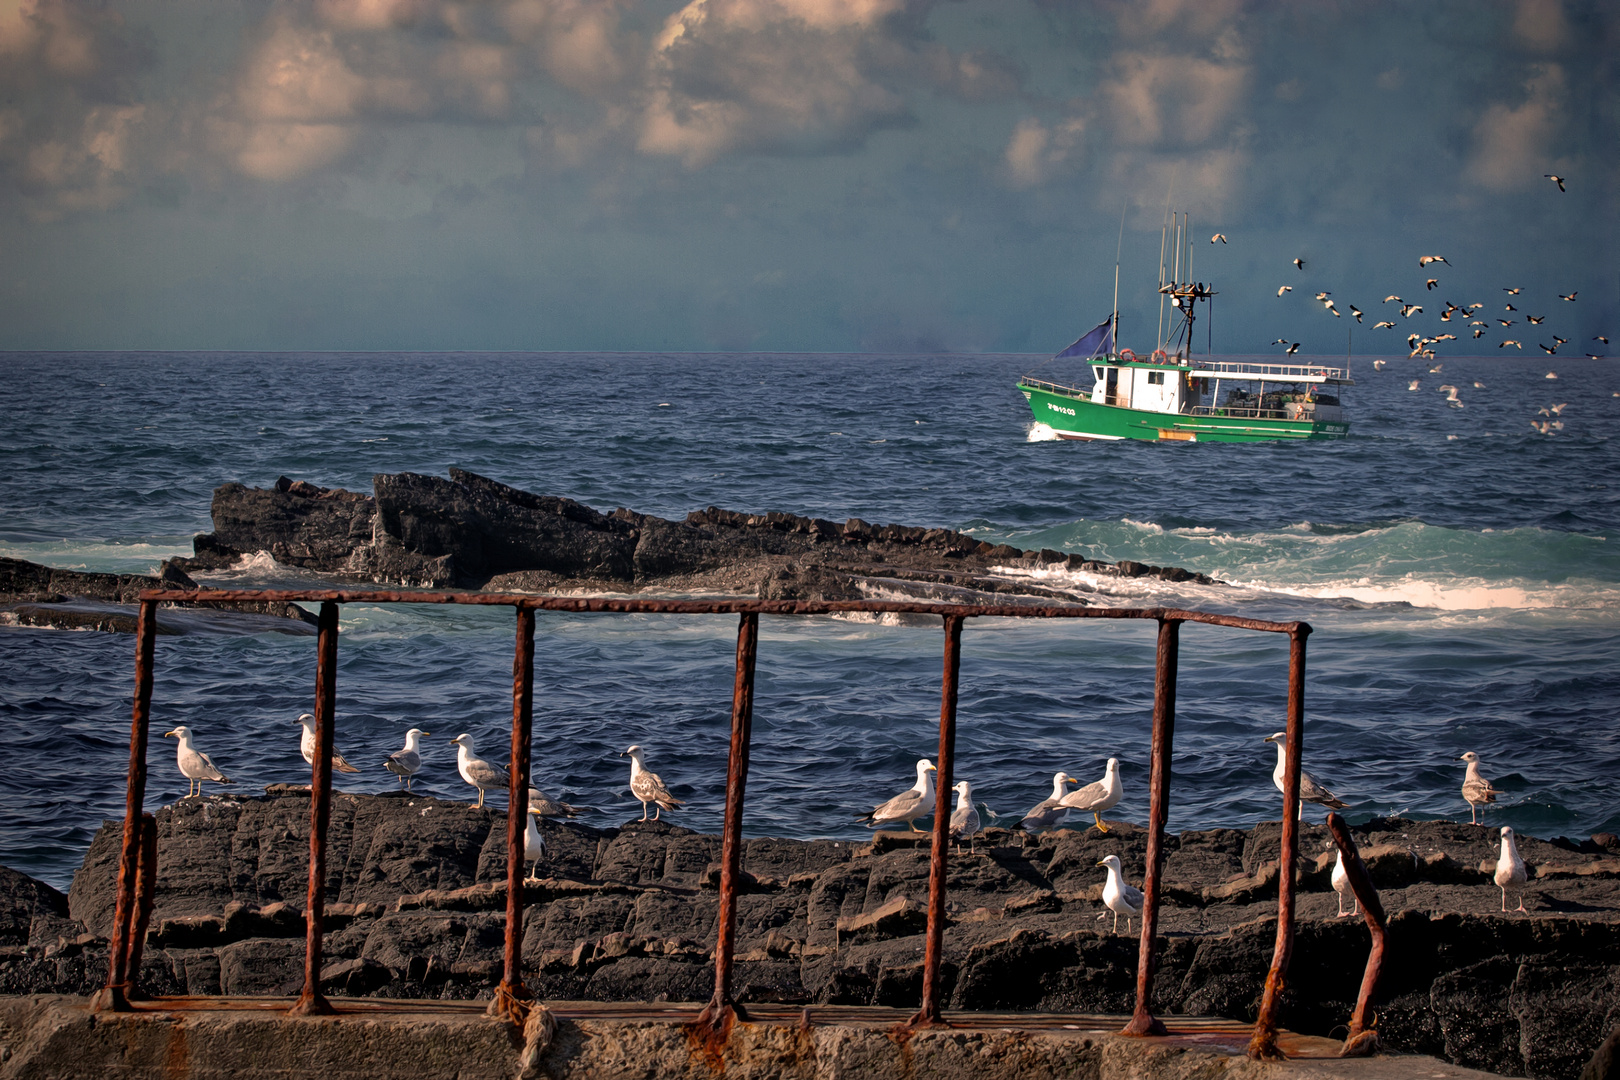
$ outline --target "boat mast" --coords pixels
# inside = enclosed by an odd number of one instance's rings
[[[1159,290],[1161,298],[1159,310],[1158,325],[1156,333],[1156,348],[1162,348],[1164,340],[1164,312],[1165,276],[1165,264],[1166,244],[1168,233],[1168,206],[1161,224],[1161,250],[1159,268]]]
[[[1122,247],[1123,226],[1128,203],[1123,207],[1116,248],[1116,263],[1114,279],[1114,298],[1112,310],[1112,345],[1111,354],[1117,357],[1120,346],[1119,337],[1118,316],[1119,312],[1118,301],[1120,262]]]

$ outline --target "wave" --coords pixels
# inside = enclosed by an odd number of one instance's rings
[[[24,560],[61,569],[104,573],[155,574],[159,565],[164,559],[180,556],[190,556],[193,552],[192,537],[189,533],[182,536],[158,536],[126,541],[108,540],[71,540],[16,542],[0,542],[0,556]]]

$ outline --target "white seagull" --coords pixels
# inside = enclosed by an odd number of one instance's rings
[[[509,770],[475,756],[473,738],[465,732],[449,742],[458,748],[457,757],[458,771],[464,781],[478,789],[478,797],[475,807],[483,807],[486,790],[504,790],[509,788],[510,780]]]
[[[1476,752],[1468,751],[1458,759],[1467,763],[1465,778],[1461,790],[1464,799],[1471,807],[1471,824],[1481,824],[1477,819],[1478,809],[1483,806],[1494,803],[1501,792],[1487,779],[1479,773],[1479,758]]]
[[[631,792],[643,805],[643,821],[647,820],[648,806],[654,806],[653,820],[658,820],[662,809],[673,810],[684,804],[684,800],[676,799],[658,775],[647,769],[642,758],[643,751],[639,745],[632,745],[620,756],[629,756],[631,760],[631,771],[630,786]]]
[[[192,743],[192,731],[183,725],[164,733],[164,737],[173,737],[178,740],[177,759],[179,770],[188,780],[188,797],[200,797],[204,780],[224,784],[234,783],[218,769],[207,754],[195,749]]]
[[[1066,821],[1069,810],[1060,804],[1069,792],[1066,785],[1079,782],[1061,771],[1054,774],[1052,794],[1029,810],[1020,821],[1020,826],[1031,833],[1056,827]]]
[[[927,758],[916,761],[916,782],[911,788],[875,807],[869,813],[858,815],[857,819],[872,827],[877,827],[887,824],[905,822],[913,832],[920,832],[915,823],[916,818],[928,816],[935,811],[936,797],[932,775],[937,769]]]
[[[1300,798],[1299,817],[1303,818],[1303,806],[1305,802],[1314,802],[1333,809],[1341,809],[1348,806],[1302,769],[1300,775],[1299,794]],[[1263,739],[1276,744],[1277,761],[1273,774],[1274,784],[1280,792],[1284,790],[1284,779],[1286,771],[1286,757],[1287,739],[1286,732],[1277,732]]]
[[[973,853],[973,837],[983,830],[980,814],[973,804],[970,783],[964,779],[955,784],[953,788],[958,797],[957,805],[949,821],[949,835],[959,843],[966,838],[970,844],[970,854]]]
[[[530,810],[543,818],[548,817],[574,818],[580,815],[584,809],[553,799],[541,790],[531,786],[528,790],[528,805]]]
[[[538,862],[546,853],[546,845],[543,837],[538,830],[536,824],[541,815],[531,807],[526,814],[526,825],[524,843],[524,860],[532,864],[530,872],[525,880],[534,881],[538,879]]]
[[[399,777],[401,786],[410,791],[411,780],[420,769],[421,763],[419,739],[431,734],[414,727],[405,733],[405,746],[391,755],[384,763],[385,768]]]
[[[1144,900],[1142,891],[1125,882],[1122,876],[1121,865],[1118,855],[1108,855],[1096,865],[1108,867],[1108,879],[1104,887],[1103,900],[1108,909],[1114,913],[1113,933],[1117,934],[1117,922],[1120,915],[1127,916],[1127,933],[1130,929],[1130,919],[1141,912]]]
[[[1447,260],[1442,256],[1427,255],[1425,256],[1420,256],[1419,261],[1420,268],[1425,267],[1432,263],[1437,262],[1444,263],[1449,266]]]
[[[1337,917],[1353,916],[1359,914],[1359,898],[1355,896],[1349,882],[1341,851],[1337,855],[1335,864],[1330,877],[1331,883],[1338,897],[1338,908]],[[1348,913],[1343,910],[1342,901],[1348,894],[1353,902],[1353,911]]]
[[[1109,831],[1100,816],[1101,812],[1111,809],[1122,799],[1123,790],[1118,771],[1117,758],[1109,758],[1106,763],[1105,774],[1101,780],[1090,784],[1066,795],[1060,800],[1059,805],[1068,809],[1093,812],[1096,828],[1103,833]]]
[[[314,714],[306,713],[300,715],[296,721],[302,725],[300,748],[303,759],[308,763],[313,765],[316,742]],[[356,773],[361,771],[347,762],[334,746],[331,758],[331,765],[334,771],[346,773]]]
[[[1509,885],[1521,887],[1520,903],[1516,911],[1529,914],[1524,906],[1522,888],[1527,881],[1527,870],[1525,862],[1518,854],[1515,843],[1513,829],[1504,826],[1501,830],[1501,852],[1495,869],[1494,880],[1502,891],[1502,911],[1507,913],[1506,902],[1506,891]]]

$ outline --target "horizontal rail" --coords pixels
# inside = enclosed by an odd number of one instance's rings
[[[814,615],[852,612],[918,614],[961,617],[1034,618],[1171,619],[1266,632],[1291,634],[1305,623],[1279,622],[1172,608],[1085,607],[1074,605],[979,605],[883,600],[823,601],[762,600],[737,598],[689,599],[662,599],[627,597],[563,597],[508,593],[353,590],[197,590],[151,589],[139,592],[142,602],[202,601],[220,603],[260,602],[413,603],[500,606],[563,612],[605,612],[659,614],[737,614]]]

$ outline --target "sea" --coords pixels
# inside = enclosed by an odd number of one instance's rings
[[[989,541],[1191,569],[1220,580],[1212,586],[1006,568],[1116,606],[1179,606],[1309,624],[1305,768],[1348,803],[1352,822],[1387,814],[1468,820],[1459,755],[1474,750],[1503,794],[1485,821],[1544,837],[1620,832],[1620,379],[1614,361],[1483,357],[1355,363],[1351,436],[1338,442],[1242,444],[1067,443],[1034,424],[1015,380],[1045,359],[1023,355],[0,353],[0,554],[72,569],[149,573],[210,527],[210,493],[226,481],[267,487],[280,476],[368,492],[374,473],[472,471],[522,489],[675,518],[708,506],[957,529]],[[605,827],[640,817],[622,750],[635,743],[684,804],[670,820],[709,833],[721,826],[736,627],[735,617],[540,614],[535,642],[534,780]],[[917,759],[936,752],[943,634],[935,620],[768,616],[762,620],[746,835],[859,838],[856,815],[911,785]],[[1058,769],[1090,782],[1118,758],[1126,796],[1110,817],[1145,821],[1155,630],[1152,621],[973,620],[964,631],[956,770],[988,808],[1012,821],[1049,792]],[[123,813],[133,675],[132,635],[2,626],[0,638],[0,863],[66,888],[97,828]],[[416,791],[469,800],[448,740],[464,732],[497,761],[509,736],[514,619],[509,609],[351,605],[341,609],[336,745],[362,771],[337,778],[341,790],[384,793],[399,783],[380,764],[412,726],[429,732]],[[186,794],[165,730],[183,724],[234,782],[230,796],[308,778],[295,717],[313,706],[315,639],[253,629],[158,638],[148,808]],[[1182,631],[1169,828],[1247,827],[1281,814],[1269,734],[1284,727],[1288,642],[1281,636],[1190,624]],[[257,555],[205,583],[289,587],[320,581]]]

